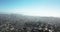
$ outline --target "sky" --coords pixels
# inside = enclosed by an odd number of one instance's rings
[[[0,13],[13,13],[26,15],[33,16],[49,16],[56,17],[60,17],[60,0],[0,0]]]

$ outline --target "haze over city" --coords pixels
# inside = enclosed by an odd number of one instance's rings
[[[0,32],[60,32],[60,0],[0,0]]]

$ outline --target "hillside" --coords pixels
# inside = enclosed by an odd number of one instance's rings
[[[23,27],[30,27],[31,30],[33,27],[36,27],[37,28],[37,27],[42,27],[45,28],[46,26],[49,27],[50,26],[51,29],[53,30],[56,30],[57,29],[57,31],[60,31],[59,29],[60,29],[60,26],[59,25],[60,25],[60,18],[57,18],[57,17],[41,17],[41,16],[40,17],[37,17],[37,16],[26,16],[26,15],[21,15],[21,14],[0,14],[0,31],[5,31],[6,29],[10,29],[10,28],[6,28],[11,26],[12,27],[11,29],[14,30],[16,32],[15,29],[22,29]],[[10,31],[10,30],[7,30]],[[19,30],[16,30],[19,31]],[[51,27],[52,27],[52,28]],[[55,27],[55,28],[54,28]],[[28,29],[28,28],[27,28]],[[59,28],[59,29],[58,28]],[[5,30],[4,29],[5,29]]]

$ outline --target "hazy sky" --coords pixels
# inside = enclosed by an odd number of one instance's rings
[[[0,0],[0,13],[14,13],[27,15],[34,16],[49,16],[60,17],[60,0]]]

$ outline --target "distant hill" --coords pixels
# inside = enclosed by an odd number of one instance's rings
[[[55,24],[60,23],[60,18],[54,17],[40,17],[42,16],[39,17],[35,16],[37,17],[33,16],[29,16],[18,14],[0,14],[0,23],[2,24],[7,22],[16,23],[18,22],[19,24],[22,23],[20,24],[27,22],[39,22],[37,21],[44,22],[50,24]]]

